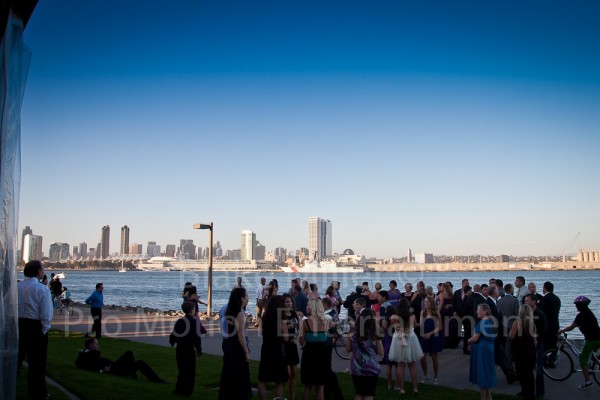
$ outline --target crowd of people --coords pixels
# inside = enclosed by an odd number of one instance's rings
[[[219,389],[219,399],[248,399],[252,398],[247,312],[251,295],[255,297],[256,315],[254,326],[259,328],[262,339],[258,372],[257,394],[259,399],[267,399],[267,384],[273,384],[274,399],[283,399],[287,387],[287,399],[294,400],[297,380],[297,366],[301,367],[299,378],[303,386],[302,399],[343,399],[331,362],[333,340],[345,335],[345,346],[351,357],[347,371],[352,375],[356,399],[373,399],[381,369],[385,369],[388,389],[405,395],[405,374],[408,369],[413,394],[417,394],[419,383],[438,383],[445,370],[438,356],[443,350],[460,348],[469,359],[469,382],[479,387],[481,400],[492,400],[492,389],[497,385],[496,364],[500,367],[508,383],[519,382],[523,400],[543,398],[545,391],[543,367],[548,360],[546,351],[556,349],[558,335],[578,327],[586,339],[579,359],[584,380],[578,389],[588,389],[591,385],[588,364],[593,350],[600,345],[600,330],[597,319],[589,307],[591,299],[580,295],[574,301],[578,314],[572,324],[561,329],[559,323],[561,303],[551,282],[544,282],[540,294],[535,283],[517,276],[514,285],[495,278],[472,286],[466,278],[455,291],[451,282],[438,283],[436,291],[422,281],[404,284],[404,291],[399,290],[396,280],[390,280],[387,290],[377,281],[371,290],[366,281],[344,298],[340,294],[340,283],[333,280],[321,295],[317,283],[293,279],[288,290],[280,290],[278,281],[262,278],[256,289],[249,293],[239,277],[231,291],[227,305],[220,310],[223,360]],[[25,358],[29,360],[28,387],[32,398],[44,398],[46,394],[44,382],[47,334],[52,318],[52,301],[64,292],[59,280],[53,276],[50,285],[43,285],[43,264],[33,261],[24,266],[25,279],[19,282],[19,367]],[[173,394],[191,397],[195,382],[196,358],[202,355],[202,335],[206,332],[198,316],[198,304],[204,304],[195,286],[187,282],[182,293],[182,309],[185,315],[177,321],[169,338],[169,344],[177,346],[175,356],[179,374]],[[98,338],[102,337],[103,284],[98,282],[95,291],[84,301],[90,305],[93,323],[83,350],[79,353],[76,363],[79,368],[133,377],[139,371],[151,381],[165,383],[151,368],[128,351],[115,362],[100,357]],[[338,329],[344,324],[340,317],[346,310],[348,330]],[[422,372],[421,379],[417,379],[419,366]]]

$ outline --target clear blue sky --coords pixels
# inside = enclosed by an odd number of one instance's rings
[[[332,220],[334,252],[352,248],[356,253],[379,257],[404,256],[407,248],[441,254],[559,254],[578,231],[582,234],[575,248],[600,249],[600,4],[595,1],[337,1],[108,1],[40,0],[24,35],[33,55],[22,112],[22,176],[19,230],[28,225],[44,238],[44,252],[52,241],[96,246],[102,225],[111,225],[111,251],[117,251],[121,225],[131,226],[131,243],[153,240],[164,246],[185,237],[205,246],[209,235],[191,229],[194,222],[215,221],[215,237],[225,249],[240,248],[240,229],[253,229],[268,251],[280,245],[292,250],[308,244],[308,216],[318,216]]]

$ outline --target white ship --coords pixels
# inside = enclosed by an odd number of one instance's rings
[[[370,271],[371,270],[364,265],[360,264],[342,264],[335,261],[311,261],[301,265],[295,264],[291,266],[284,266],[280,268],[284,271],[282,272],[291,273],[307,274],[318,273],[328,274],[347,273],[361,273]]]

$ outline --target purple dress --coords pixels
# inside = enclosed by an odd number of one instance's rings
[[[392,306],[397,307],[398,307],[400,298],[402,297],[402,293],[397,289],[393,290],[395,291],[390,290],[388,293],[389,298],[388,299]]]

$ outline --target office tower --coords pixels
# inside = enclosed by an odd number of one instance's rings
[[[216,242],[213,246],[213,257],[217,258],[221,258],[223,255],[223,250],[221,246],[220,241],[216,241]]]
[[[28,226],[26,226],[23,230],[22,235],[21,246],[20,259],[23,260],[24,260],[25,245],[24,244],[25,240],[25,236],[29,234],[30,235],[32,235],[33,234],[32,229]]]
[[[274,256],[275,258],[278,262],[282,262],[286,260],[287,258],[287,251],[285,248],[281,247],[277,247],[274,252]]]
[[[79,247],[80,253],[83,258],[87,258],[88,256],[88,247],[86,242],[81,242],[79,245]]]
[[[79,254],[79,250],[78,246],[74,246],[73,249],[73,254],[74,256]]]
[[[98,243],[95,252],[95,258],[97,259],[101,259],[102,251],[102,244],[100,243]]]
[[[240,249],[236,249],[234,250],[227,250],[226,253],[226,258],[230,260],[240,260],[241,256],[241,251]]]
[[[110,229],[109,225],[107,225],[102,227],[101,236],[101,241],[98,249],[97,250],[97,254],[99,249],[100,252],[98,258],[104,259],[109,257],[109,249],[110,233]]]
[[[141,255],[143,251],[143,247],[142,244],[135,244],[135,243],[130,246],[130,253],[128,254],[137,255]]]
[[[332,226],[330,221],[328,220],[317,217],[309,217],[309,259],[315,259],[319,260],[332,254]]]
[[[27,263],[32,260],[41,260],[43,255],[42,248],[42,236],[35,235],[31,234],[26,234],[23,240],[23,261]]]
[[[406,262],[408,263],[411,263],[412,261],[412,252],[410,248],[409,247],[407,254],[407,258]]]
[[[165,255],[165,256],[170,257],[175,257],[176,247],[174,244],[168,244],[167,246],[166,244]]]
[[[130,228],[126,225],[121,228],[121,239],[120,250],[120,254],[128,254],[129,252],[129,240]]]
[[[70,255],[69,246],[67,243],[51,243],[49,250],[49,262],[57,262],[68,259]]]
[[[149,241],[147,244],[147,249],[146,254],[150,256],[151,257],[156,257],[160,256],[160,245],[157,245],[156,242],[152,241]]]
[[[433,254],[429,253],[416,253],[415,256],[415,262],[419,264],[426,264],[433,263],[434,259]]]
[[[266,253],[266,249],[264,245],[261,244],[257,241],[253,252],[254,260],[265,260]]]
[[[180,242],[179,253],[182,258],[187,259],[194,259],[196,256],[196,247],[193,243],[193,240],[189,239],[181,239]]]
[[[241,261],[250,261],[254,259],[254,253],[256,245],[256,236],[254,232],[250,230],[241,230],[241,253],[240,257]]]

